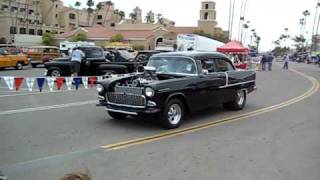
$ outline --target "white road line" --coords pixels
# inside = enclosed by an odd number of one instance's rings
[[[86,105],[90,104],[94,104],[98,102],[98,100],[94,100],[90,101],[76,102],[65,104],[61,104],[48,106],[36,107],[32,108],[28,108],[12,110],[0,111],[0,115],[8,115],[22,113],[30,112],[41,111],[53,109],[65,108],[70,107],[74,107]]]

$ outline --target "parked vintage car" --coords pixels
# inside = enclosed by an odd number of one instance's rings
[[[82,61],[79,75],[82,76],[93,76],[102,75],[106,74],[104,72],[99,70],[99,66],[102,64],[108,63],[107,62],[105,58],[103,49],[99,47],[93,46],[81,46],[80,49],[84,52],[85,56],[85,57]],[[71,76],[72,72],[71,71],[71,58],[69,57],[64,57],[62,58],[57,58],[44,64],[46,70],[45,74],[48,76]]]
[[[256,75],[254,71],[237,71],[229,58],[222,54],[214,52],[210,53],[198,52],[175,52],[173,53],[163,53],[152,56],[149,61],[143,73],[138,73],[130,74],[109,78],[99,82],[97,86],[99,101],[97,105],[105,107],[111,117],[115,119],[120,119],[124,118],[128,115],[160,114],[159,117],[165,128],[176,128],[180,126],[187,112],[192,112],[210,107],[219,104],[223,104],[224,108],[238,110],[243,109],[246,103],[247,94],[253,91],[256,87],[255,83]]]
[[[148,62],[148,61],[152,55],[159,54],[160,52],[161,51],[149,50],[142,50],[144,51],[139,51],[136,56],[135,59],[135,61],[137,61],[145,63],[145,66]]]
[[[27,54],[30,59],[32,67],[36,67],[38,65],[43,64],[55,58],[61,57],[61,55],[58,47],[52,46],[32,46],[34,47],[30,47]]]
[[[107,74],[121,74],[132,73],[137,71],[138,67],[146,65],[149,59],[152,55],[160,53],[160,51],[139,51],[137,55],[135,56],[131,53],[126,50],[115,50],[107,52],[106,53],[106,58],[111,62],[100,66],[100,69]]]
[[[0,48],[0,68],[14,67],[18,70],[22,70],[24,65],[29,65],[29,61],[26,55],[23,54],[17,49],[10,48],[10,50],[6,48]]]

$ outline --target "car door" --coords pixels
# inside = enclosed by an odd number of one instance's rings
[[[10,67],[10,58],[8,54],[6,54],[7,52],[5,50],[1,48],[0,51],[0,67]]]
[[[207,57],[205,61],[202,61],[203,65],[203,68],[206,68],[208,72],[207,73],[206,78],[207,76],[208,92],[208,97],[210,97],[210,101],[211,105],[215,105],[221,103],[221,95],[224,93],[220,92],[223,90],[220,88],[226,84],[226,74],[223,72],[219,72],[217,68],[215,63],[215,59],[212,57]]]
[[[230,73],[236,72],[235,71],[235,69],[231,62],[228,59],[221,57],[218,58],[214,58],[214,60],[216,68],[217,73],[222,74],[223,72],[224,76],[224,80],[225,84],[219,87],[220,91],[219,89],[217,96],[219,100],[220,103],[223,103],[231,101],[234,97],[235,93],[235,88],[234,90],[233,86],[228,86],[231,84],[236,83],[235,80],[236,79],[230,78]]]
[[[217,91],[220,91],[219,87],[224,85],[225,83],[224,73],[216,73],[215,70],[214,61],[208,57],[197,57],[197,58],[200,63],[198,66],[201,70],[199,72],[199,76],[196,82],[196,90],[195,94],[197,94],[196,101],[201,101],[198,105],[199,107],[204,108],[214,105],[220,102],[218,100],[218,95]]]

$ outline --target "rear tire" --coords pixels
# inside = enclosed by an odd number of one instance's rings
[[[118,120],[125,119],[127,116],[128,115],[120,113],[108,111],[108,114],[114,119]]]
[[[23,68],[23,63],[19,62],[17,62],[16,67],[17,70],[22,70]]]
[[[37,64],[31,64],[32,68],[36,68],[37,66]]]
[[[172,129],[180,127],[184,119],[185,111],[184,104],[178,99],[173,99],[169,101],[166,106],[160,117],[160,120],[163,127],[167,129]]]
[[[223,104],[223,106],[225,109],[232,110],[241,110],[245,107],[246,103],[246,98],[247,94],[245,90],[241,90],[237,91],[236,97],[233,101]]]

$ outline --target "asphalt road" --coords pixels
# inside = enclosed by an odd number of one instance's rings
[[[257,72],[257,80],[258,90],[248,96],[247,107],[242,111],[227,111],[219,107],[213,108],[188,116],[186,121],[180,129],[186,129],[186,132],[165,131],[152,119],[140,119],[132,118],[127,120],[117,121],[110,118],[102,108],[95,107],[96,93],[94,89],[82,89],[78,91],[47,92],[43,93],[36,92],[32,93],[28,92],[24,89],[20,92],[8,92],[3,81],[0,82],[0,171],[13,180],[59,179],[63,174],[75,171],[89,171],[94,179],[131,179],[156,179],[163,180],[186,179],[271,180],[299,180],[303,179],[314,180],[320,180],[320,113],[319,109],[320,97],[317,81],[313,81],[295,72],[282,70],[279,66],[275,66],[273,72]],[[312,65],[291,63],[290,67],[320,80],[320,68]],[[0,71],[0,76],[8,75],[29,76],[42,76],[43,68],[29,68],[22,71],[8,70]],[[209,125],[195,130],[187,129],[203,124]],[[130,140],[136,140],[138,137],[143,139],[122,144],[120,143]]]

